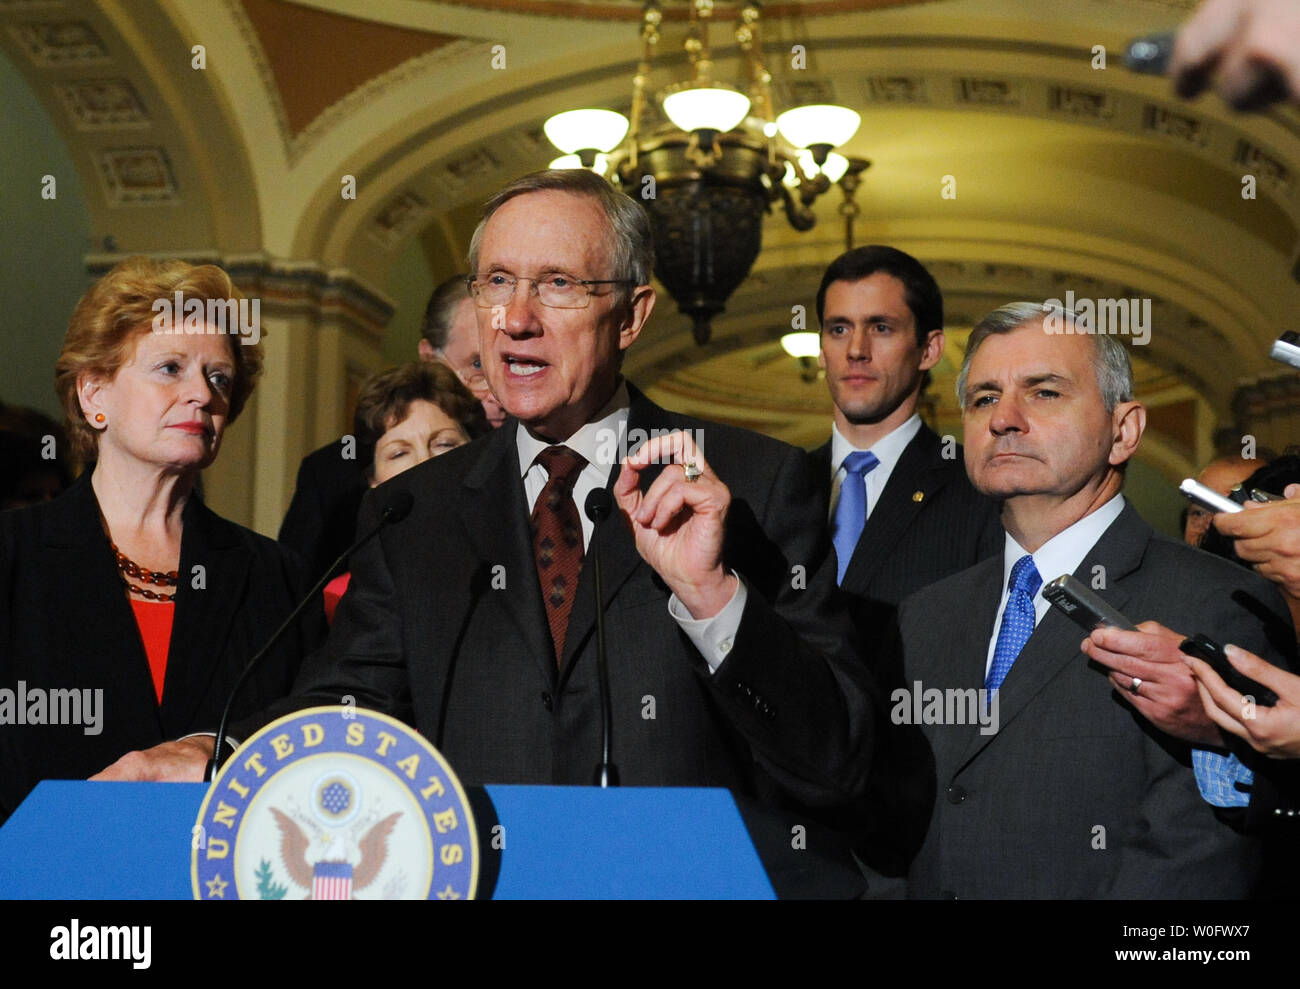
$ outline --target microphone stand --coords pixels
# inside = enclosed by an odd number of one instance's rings
[[[397,491],[390,500],[377,523],[338,557],[333,562],[263,647],[255,655],[243,670],[231,691],[220,720],[213,750],[205,772],[205,782],[213,782],[225,760],[221,754],[226,741],[226,730],[235,699],[251,673],[311,602],[318,597],[337,569],[348,557],[377,534],[383,527],[406,518],[415,500],[409,491]]]

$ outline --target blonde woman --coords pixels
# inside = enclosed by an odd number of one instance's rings
[[[225,429],[244,410],[262,366],[261,347],[227,327],[205,322],[200,333],[157,322],[160,302],[201,300],[205,314],[241,297],[224,271],[214,266],[131,258],[114,267],[86,292],[74,311],[54,373],[76,458],[89,465],[78,480],[54,501],[0,515],[0,685],[26,704],[25,716],[0,726],[0,821],[43,779],[91,777],[127,753],[195,733],[213,732],[230,689],[245,663],[281,623],[308,585],[297,560],[271,540],[215,515],[195,492],[199,473],[217,458]],[[318,612],[287,634],[241,692],[234,714],[254,712],[289,691],[303,653],[318,644],[323,628]],[[195,738],[192,744],[211,750],[212,738]]]

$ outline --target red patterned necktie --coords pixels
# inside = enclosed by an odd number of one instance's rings
[[[584,555],[583,533],[577,506],[571,493],[581,471],[587,462],[581,455],[564,446],[550,446],[536,457],[548,473],[548,479],[535,504],[531,519],[534,537],[535,559],[558,665],[562,658],[566,631]]]

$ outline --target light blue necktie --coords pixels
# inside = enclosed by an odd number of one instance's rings
[[[1034,596],[1043,583],[1031,555],[1027,554],[1014,563],[1009,580],[1009,594],[1002,617],[992,663],[985,681],[986,697],[1000,687],[1021,650],[1033,633],[1035,622]]]
[[[869,451],[855,451],[847,456],[843,463],[846,474],[840,488],[838,500],[832,521],[832,541],[837,554],[838,570],[837,583],[842,583],[845,573],[865,524],[867,513],[867,502],[864,476],[880,464],[878,458]]]

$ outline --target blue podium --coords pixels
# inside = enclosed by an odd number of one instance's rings
[[[492,805],[504,847],[494,852],[491,832],[479,835],[484,855],[500,855],[493,899],[772,899],[775,895],[730,792],[721,789],[560,787],[493,785],[482,788]],[[44,781],[0,829],[0,899],[191,899],[190,861],[192,833],[207,786],[200,784],[151,784]]]

